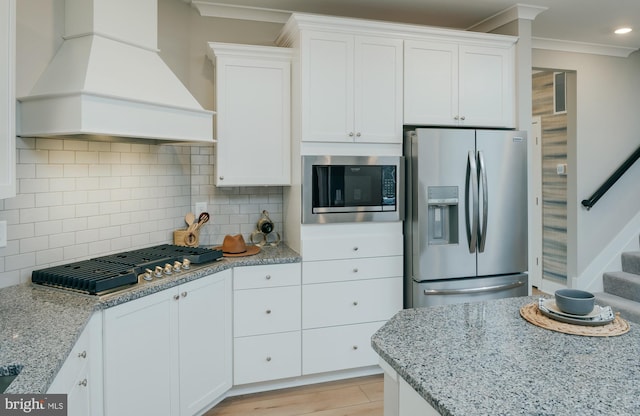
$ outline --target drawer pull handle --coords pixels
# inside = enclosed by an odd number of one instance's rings
[[[272,311],[269,309],[267,311],[266,309],[266,314],[271,314]]]
[[[266,280],[270,280],[271,278],[271,276],[270,275],[266,275],[265,278]]]
[[[266,361],[269,362],[270,362],[272,358],[269,356],[267,358],[266,356]]]
[[[353,251],[358,251],[358,247],[356,245],[354,248],[353,246]]]
[[[174,301],[175,300],[179,300],[179,297],[181,297],[177,294],[173,296]]]
[[[86,358],[87,354],[86,350],[85,350],[80,353],[78,353],[78,357],[81,358]]]
[[[353,304],[353,306],[358,306],[358,301],[354,301]]]
[[[358,268],[354,268],[353,271],[354,273],[358,273],[359,269],[358,271]]]
[[[352,350],[357,350],[358,348],[357,344],[356,346],[355,344],[352,348],[354,349]]]
[[[77,384],[80,386],[86,387],[88,383],[87,379],[86,378],[84,379]]]
[[[185,291],[186,292],[182,292],[181,295],[183,298],[187,296],[188,293]]]

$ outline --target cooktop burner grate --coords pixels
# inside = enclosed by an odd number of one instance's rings
[[[145,269],[150,269],[177,261],[181,262],[186,258],[193,264],[202,264],[214,261],[222,257],[222,251],[196,247],[185,247],[166,244],[157,246],[125,252],[59,266],[33,271],[32,278],[33,283],[74,290],[94,295],[103,292],[110,291],[137,283],[139,274],[143,273]]]

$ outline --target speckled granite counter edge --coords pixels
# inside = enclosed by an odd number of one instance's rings
[[[0,345],[0,375],[10,375],[19,374],[6,390],[5,394],[41,394],[46,392],[69,355],[94,312],[112,307],[168,289],[172,287],[235,267],[297,263],[301,262],[301,256],[286,246],[282,245],[277,247],[267,247],[254,256],[231,258],[223,258],[214,263],[195,267],[193,270],[159,280],[101,298],[85,295],[71,293],[67,291],[45,288],[29,283],[0,289],[0,297],[6,299],[4,312],[11,316],[3,317]],[[46,321],[32,305],[47,304],[49,309],[40,312],[52,321],[48,323],[41,323],[38,328],[39,334],[33,339],[16,335],[33,328],[34,322]],[[50,307],[62,309],[51,313]],[[68,318],[72,318],[72,322],[64,321]],[[7,340],[7,332],[12,333]]]

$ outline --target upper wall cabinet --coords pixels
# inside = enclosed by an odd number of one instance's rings
[[[0,199],[14,197],[16,193],[16,161],[15,157],[16,149],[15,123],[16,119],[15,80],[15,61],[16,5],[15,0],[0,1]]]
[[[290,167],[290,128],[291,106],[290,84],[291,50],[286,48],[218,43],[209,43],[209,56],[215,66],[215,92],[217,117],[216,126],[216,186],[238,186],[291,185]]]
[[[402,40],[383,37],[364,36],[316,31],[304,31],[301,36],[301,93],[302,141],[340,142],[401,143],[402,137]]]
[[[435,40],[413,40],[405,42],[404,124],[488,127],[515,127],[514,112],[515,93],[514,74],[515,69],[514,52],[514,40],[509,39],[498,43],[477,41],[470,45],[463,42]]]

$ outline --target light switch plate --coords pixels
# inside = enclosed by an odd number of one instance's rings
[[[6,247],[7,245],[7,221],[0,221],[0,247]]]

